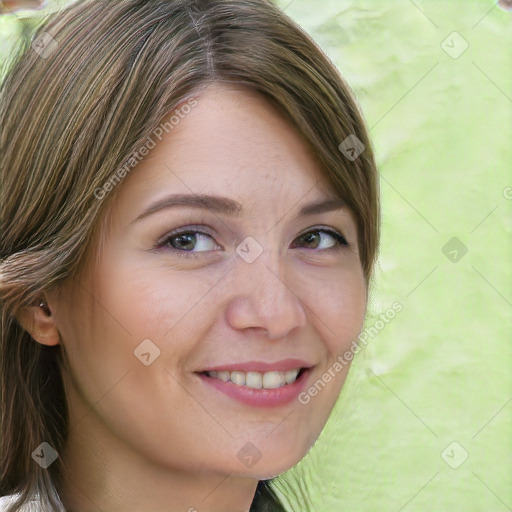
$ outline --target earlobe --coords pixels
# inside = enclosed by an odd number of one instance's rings
[[[50,309],[46,302],[42,300],[38,300],[31,305],[20,309],[17,313],[16,317],[19,323],[31,336],[37,342],[47,346],[57,346],[60,342],[60,336]]]

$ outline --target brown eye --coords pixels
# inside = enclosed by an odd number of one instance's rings
[[[333,230],[329,229],[314,229],[316,230],[311,230],[304,234],[299,237],[310,249],[315,249],[326,250],[340,248],[340,246],[347,247],[349,245],[344,236],[337,232]],[[323,240],[328,240],[328,237],[332,238],[334,242],[327,246],[319,247],[322,243]],[[321,235],[329,235],[327,237]]]
[[[157,245],[157,249],[167,249],[180,256],[187,257],[198,257],[198,253],[209,252],[217,248],[219,248],[210,234],[190,228],[187,229],[177,230],[170,233],[163,238]]]

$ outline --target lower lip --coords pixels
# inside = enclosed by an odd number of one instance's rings
[[[220,391],[244,404],[257,407],[276,407],[285,405],[294,401],[305,387],[311,368],[308,368],[299,376],[295,382],[275,389],[264,389],[266,388],[255,389],[244,386],[237,385],[229,381],[225,382],[219,379],[213,378],[203,374],[198,374],[202,381]]]

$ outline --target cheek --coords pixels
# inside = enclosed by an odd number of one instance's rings
[[[180,301],[186,304],[190,299],[182,289],[171,291],[146,270],[134,268],[125,260],[106,258],[72,290],[67,290],[56,318],[70,367],[72,382],[90,404],[98,402],[129,373],[142,391],[150,382],[142,371],[146,368],[137,358],[134,352],[144,339],[152,339],[158,347],[163,337],[180,318]],[[174,308],[169,307],[172,301]]]
[[[191,317],[200,315],[205,302],[204,299],[222,275],[212,272],[202,272],[199,279],[197,271],[177,270],[162,262],[162,257],[155,258],[156,262],[146,258],[135,257],[131,259],[127,257],[118,265],[107,264],[101,269],[95,291],[98,302],[106,306],[132,336],[133,341],[154,337],[157,344],[172,335],[172,331],[180,327],[181,322],[185,322]]]
[[[363,325],[366,312],[367,298],[366,283],[361,268],[355,265],[324,276],[320,279],[311,279],[309,283],[303,282],[301,294],[303,301],[311,311],[311,321],[323,339],[330,356],[336,356],[345,350],[360,333]]]
[[[194,288],[189,280],[176,277],[171,281],[154,280],[153,276],[140,274],[138,278],[133,279],[128,285],[130,292],[119,298],[116,307],[121,309],[119,316],[130,333],[129,341],[125,339],[130,345],[131,358],[134,351],[138,351],[143,341],[149,339],[167,359],[172,358],[172,366],[180,368],[185,364],[189,355],[195,351],[202,340],[199,334],[207,323],[206,319],[214,317],[214,312],[207,310],[207,301],[201,301],[201,297],[208,293],[200,284]],[[136,292],[136,300],[130,300],[125,297],[133,292]]]
[[[140,370],[141,364],[134,353],[144,340],[149,339],[162,351],[172,351],[176,356],[176,366],[189,351],[194,349],[194,336],[181,336],[184,329],[191,332],[202,323],[197,320],[214,316],[214,310],[205,311],[210,302],[205,299],[220,277],[213,272],[201,274],[201,278],[192,272],[177,271],[153,262],[124,254],[121,258],[105,251],[101,261],[89,276],[79,281],[72,298],[70,292],[64,301],[60,319],[61,331],[71,365],[78,379],[91,383],[91,389],[95,388],[95,382],[103,390],[129,369]],[[172,347],[169,346],[168,340],[172,340]]]
[[[366,312],[367,298],[364,280],[351,279],[352,282],[347,287],[340,290],[338,304],[334,307],[332,311],[334,327],[334,331],[337,335],[338,340],[336,344],[337,353],[343,350],[355,340],[360,333],[362,329]]]

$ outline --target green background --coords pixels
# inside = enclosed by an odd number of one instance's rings
[[[366,325],[370,329],[396,301],[404,308],[374,336],[355,360],[335,410],[316,444],[299,464],[275,481],[276,489],[290,511],[408,512],[418,511],[512,512],[512,15],[489,0],[440,1],[384,0],[278,0],[278,5],[311,34],[332,59],[355,92],[369,128],[381,174],[382,242]],[[3,61],[12,43],[39,18],[0,16],[0,48]]]

